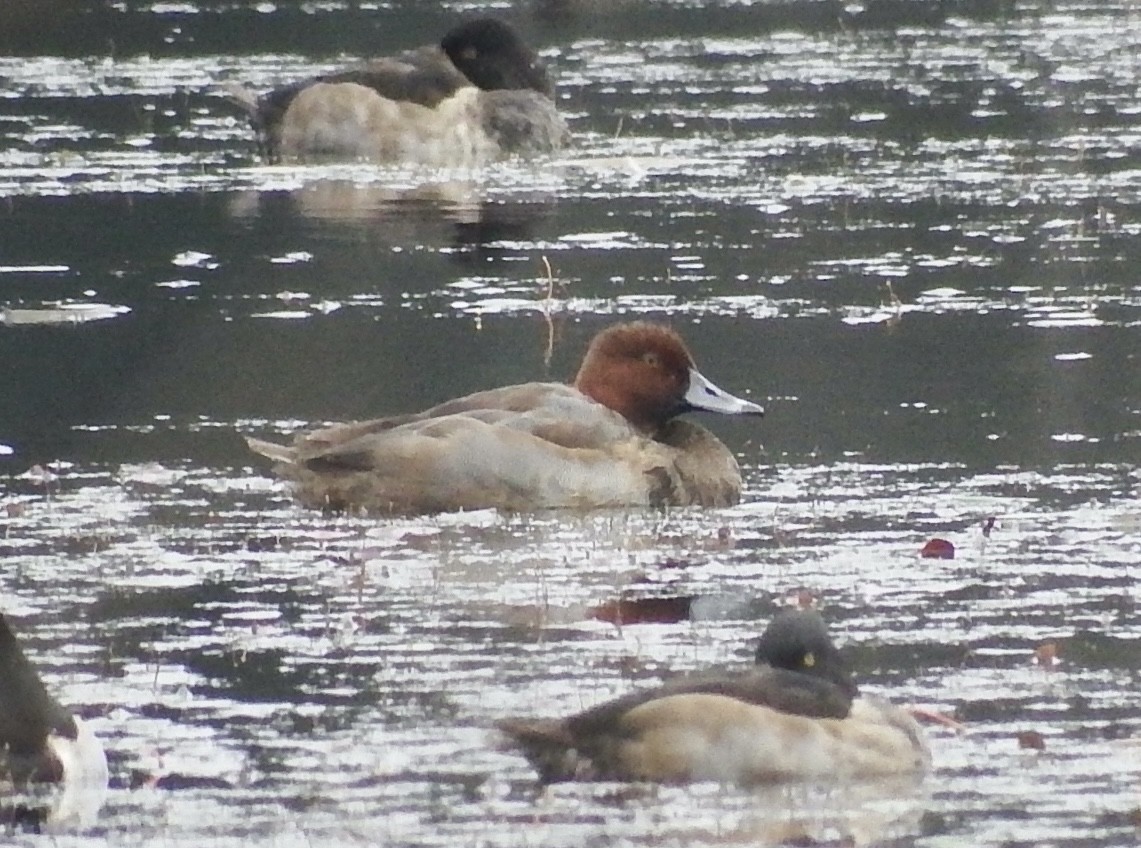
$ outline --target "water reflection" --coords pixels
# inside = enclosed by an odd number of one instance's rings
[[[387,523],[320,519],[293,512],[270,479],[150,466],[122,468],[115,478],[61,468],[49,501],[36,483],[5,494],[25,505],[22,515],[9,518],[5,555],[20,568],[15,590],[39,646],[72,638],[66,609],[83,610],[98,642],[66,662],[65,693],[82,705],[117,753],[117,775],[139,770],[172,789],[115,790],[105,827],[136,829],[139,806],[163,791],[171,816],[190,805],[238,804],[248,824],[226,824],[230,838],[259,822],[282,835],[281,808],[319,803],[304,832],[338,840],[348,810],[360,828],[393,828],[401,838],[433,843],[534,813],[526,767],[490,747],[485,727],[494,718],[525,709],[557,714],[661,678],[663,672],[747,661],[748,640],[789,592],[811,591],[847,644],[863,685],[946,709],[956,707],[970,729],[964,738],[932,730],[937,765],[924,795],[910,800],[885,787],[867,786],[871,798],[813,788],[776,793],[769,803],[733,790],[657,790],[641,797],[583,788],[562,789],[545,802],[541,823],[560,844],[590,831],[648,844],[670,833],[743,842],[771,833],[936,833],[963,827],[945,816],[992,794],[1026,790],[1016,776],[1029,767],[1065,788],[1075,772],[1108,798],[1103,766],[1131,776],[1137,768],[1078,727],[1105,721],[1115,736],[1135,733],[1136,717],[1113,680],[1130,669],[1137,640],[1128,593],[1132,534],[1114,528],[1129,509],[1096,502],[1122,481],[1114,469],[1011,480],[1002,472],[972,478],[957,469],[777,468],[772,486],[757,485],[748,504],[715,515],[720,531],[709,540],[709,513],[684,511],[650,521],[641,515],[508,519],[487,515]],[[679,594],[736,599],[683,625],[590,622],[584,612],[649,573],[665,574]],[[959,542],[959,560],[914,560],[926,526],[941,528]],[[1020,753],[1012,733],[1028,726],[1046,731],[1048,758]],[[1060,789],[1043,790],[1034,803],[1056,833],[1081,825],[1054,814]],[[1045,670],[1031,661],[1043,637],[1055,639],[1063,664]],[[972,518],[997,513],[999,522],[985,541]],[[205,833],[176,818],[166,824],[184,833]],[[1056,715],[1058,698],[1073,715]]]
[[[256,217],[293,219],[299,217],[314,223],[316,232],[332,240],[367,240],[400,250],[412,246],[450,250],[456,260],[472,264],[504,257],[507,244],[529,243],[544,218],[553,214],[554,196],[533,192],[489,193],[483,185],[470,179],[420,183],[412,185],[360,182],[343,179],[318,179],[286,193],[255,191],[239,192],[230,201],[230,214],[239,219]]]

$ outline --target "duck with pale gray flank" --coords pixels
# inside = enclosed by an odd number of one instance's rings
[[[511,718],[497,722],[509,748],[519,749],[538,772],[542,783],[576,780],[639,780],[671,783],[706,780],[743,784],[804,780],[847,780],[922,773],[929,763],[929,752],[921,731],[911,715],[881,699],[860,693],[817,612],[809,610],[786,610],[775,616],[762,636],[756,653],[757,667],[744,672],[698,674],[671,679],[659,687],[641,690],[562,719]]]
[[[326,159],[452,167],[474,167],[506,156],[548,154],[561,148],[568,138],[567,128],[555,105],[553,84],[541,59],[506,22],[485,16],[454,27],[438,44],[371,61],[352,68],[283,86],[259,96],[240,86],[229,86],[229,97],[247,113],[264,154],[273,162]]]
[[[108,782],[108,766],[102,746],[83,721],[69,712],[48,692],[36,671],[24,654],[5,617],[0,613],[0,825],[33,830],[68,829],[92,825],[103,802]]]
[[[276,471],[293,482],[296,496],[304,505],[321,509],[410,514],[490,508],[519,511],[560,508],[653,507],[676,505],[724,506],[739,502],[742,484],[738,463],[728,448],[701,425],[678,417],[695,409],[731,415],[763,415],[763,407],[723,391],[701,374],[679,333],[665,326],[642,321],[611,326],[593,337],[573,384],[534,382],[483,391],[443,403],[419,413],[330,426],[302,435],[290,446],[249,438],[250,449],[276,461]]]

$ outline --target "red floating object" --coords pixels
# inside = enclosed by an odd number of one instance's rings
[[[1032,730],[1018,732],[1017,737],[1020,748],[1034,750],[1045,750],[1046,746],[1045,738],[1039,731]]]
[[[609,601],[591,609],[588,617],[618,625],[645,623],[677,623],[688,619],[694,599],[692,596],[674,597],[626,598]]]
[[[1033,662],[1045,668],[1052,668],[1059,664],[1059,652],[1057,644],[1053,642],[1047,642],[1037,647],[1034,653]]]
[[[924,558],[947,559],[953,559],[955,555],[955,549],[953,544],[945,539],[937,538],[932,538],[925,544],[919,555]]]

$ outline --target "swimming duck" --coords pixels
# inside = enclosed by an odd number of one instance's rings
[[[90,826],[102,805],[108,782],[107,762],[102,746],[81,719],[71,714],[48,693],[37,673],[25,656],[5,617],[0,614],[0,823],[36,830],[45,825],[50,829]],[[5,796],[17,795],[14,801]]]
[[[658,687],[637,691],[564,719],[505,719],[496,724],[511,746],[519,749],[539,773],[542,783],[573,780],[644,780],[662,782],[709,780],[745,784],[818,779],[851,779],[922,772],[930,758],[919,727],[910,715],[885,701],[860,694],[817,612],[791,609],[775,616],[762,636],[756,653],[757,667],[746,672],[697,674],[673,679]]]
[[[421,413],[336,425],[300,436],[291,447],[247,438],[251,450],[277,461],[276,471],[294,482],[297,498],[308,507],[408,514],[491,508],[519,511],[553,508],[637,507],[675,505],[723,506],[739,501],[742,480],[737,462],[727,447],[702,426],[676,417],[693,409],[730,414],[764,414],[761,406],[726,393],[702,376],[679,334],[665,326],[639,322],[614,325],[593,337],[573,385],[535,382],[488,390],[442,403]]]
[[[353,68],[284,86],[257,97],[242,87],[229,87],[230,96],[249,116],[264,154],[272,161],[327,158],[420,164],[438,167],[470,167],[511,154],[533,155],[555,151],[567,140],[567,126],[555,108],[553,86],[542,61],[508,24],[493,18],[478,18],[455,27],[437,45],[418,48],[393,57],[380,58]]]

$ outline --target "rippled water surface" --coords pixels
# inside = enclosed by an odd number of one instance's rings
[[[250,131],[223,97],[226,83],[269,86],[431,40],[481,3],[9,1],[0,8],[0,602],[47,681],[106,741],[113,787],[99,824],[58,844],[250,845],[1134,845],[1141,836],[1141,621],[1135,600],[1141,553],[1141,8],[1134,3],[1015,0],[944,2],[550,2],[490,7],[517,23],[553,67],[576,145],[556,160],[505,163],[474,174],[357,167],[271,167],[258,160]],[[743,504],[722,510],[517,516],[477,513],[386,521],[304,513],[240,439],[419,407],[495,384],[571,376],[589,336],[621,315],[667,320],[682,330],[711,379],[768,406],[763,421],[706,421],[738,454],[747,481]],[[868,690],[954,715],[966,729],[928,728],[935,765],[922,784],[783,788],[560,786],[539,796],[523,759],[498,749],[490,727],[499,716],[568,713],[677,671],[749,661],[753,641],[775,609],[808,593],[821,608]],[[918,557],[932,536],[957,546],[951,561]],[[662,619],[614,625],[615,613]]]

